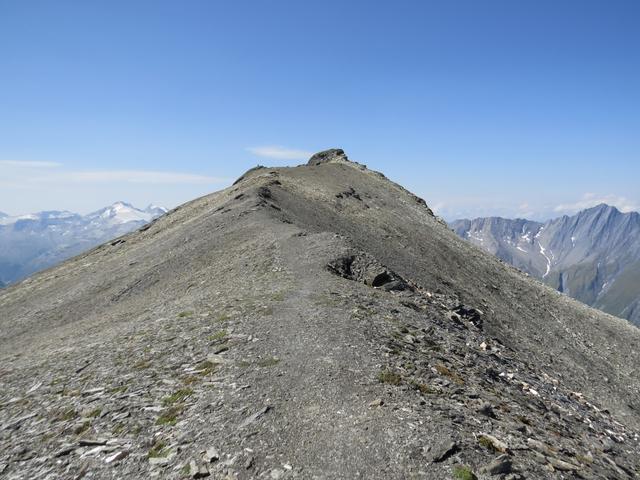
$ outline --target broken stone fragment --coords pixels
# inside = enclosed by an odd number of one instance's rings
[[[111,463],[115,463],[123,459],[128,455],[128,451],[119,451],[105,458],[105,463],[109,464]]]
[[[448,441],[444,441],[438,445],[434,447],[427,453],[427,457],[430,462],[435,463],[441,462],[445,460],[450,456],[457,452],[459,448],[456,442],[450,440]]]
[[[206,465],[198,463],[193,459],[190,463],[189,473],[190,477],[195,479],[209,477],[210,473]]]
[[[484,444],[491,447],[496,451],[503,453],[508,453],[508,448],[507,444],[493,436],[489,434],[483,434],[479,436],[479,441]]]
[[[172,460],[175,456],[175,452],[171,451],[167,456],[161,457],[150,457],[148,460],[151,465],[168,465]]]
[[[240,428],[243,428],[254,422],[260,418],[272,408],[270,406],[266,406],[261,409],[255,413],[246,418],[240,425]]]
[[[553,457],[549,459],[549,463],[553,466],[554,469],[562,471],[575,471],[579,469],[577,466],[562,460]]]
[[[205,464],[199,463],[192,459],[189,463],[189,476],[192,478],[203,478],[209,476],[209,470]]]
[[[285,471],[281,469],[273,469],[272,471],[271,469],[270,475],[271,479],[276,480],[282,479],[285,474]]]
[[[501,455],[485,466],[481,470],[482,473],[486,473],[490,475],[498,475],[511,473],[512,469],[512,462],[508,455]]]
[[[215,447],[210,447],[205,451],[204,458],[205,462],[210,463],[212,463],[216,461],[220,458],[220,454],[219,453]]]
[[[99,446],[106,445],[107,443],[107,439],[101,439],[83,438],[85,439],[80,439],[78,443],[79,443],[80,446]]]

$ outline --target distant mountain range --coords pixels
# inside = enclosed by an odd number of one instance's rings
[[[19,280],[35,272],[47,268],[100,244],[138,228],[166,212],[166,209],[152,205],[142,210],[124,202],[118,202],[85,216],[67,211],[47,211],[13,217],[0,212],[0,288]]]
[[[636,212],[622,213],[613,206],[603,204],[584,210],[573,216],[563,216],[543,223],[521,219],[509,219],[493,217],[454,221],[449,224],[457,234],[523,271],[542,280],[549,285],[566,294],[596,308],[628,320],[640,327],[640,215]]]

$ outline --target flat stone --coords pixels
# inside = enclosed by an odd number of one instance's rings
[[[442,462],[450,456],[457,452],[459,448],[456,442],[452,441],[446,441],[433,448],[427,455],[430,462],[435,463]]]
[[[579,470],[579,467],[577,466],[562,460],[555,458],[549,458],[549,462],[554,468],[554,469],[562,471],[575,471]]]
[[[55,454],[54,452],[54,457],[59,457],[67,455],[72,452],[76,449],[76,445],[75,444],[71,445],[69,444],[62,446]]]
[[[209,477],[210,473],[206,465],[197,463],[195,460],[191,460],[190,465],[189,474],[193,479]]]
[[[274,480],[278,480],[282,478],[285,474],[285,471],[281,469],[272,469],[270,473],[270,478]]]
[[[109,464],[117,462],[123,459],[128,455],[128,451],[119,451],[105,458],[105,463]]]
[[[106,445],[107,443],[107,439],[96,439],[86,438],[84,439],[80,439],[78,443],[79,443],[80,446],[97,446]]]
[[[266,413],[270,410],[271,406],[266,406],[261,409],[255,413],[246,418],[240,425],[240,428],[243,428],[254,422],[260,418]]]
[[[150,465],[166,465],[170,463],[174,456],[174,454],[171,454],[164,457],[150,457],[148,460]]]
[[[508,445],[502,441],[493,436],[489,434],[483,434],[479,437],[489,442],[496,451],[503,453],[508,453]]]

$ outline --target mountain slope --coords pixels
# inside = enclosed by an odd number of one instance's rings
[[[167,211],[159,207],[150,206],[143,211],[123,202],[117,202],[110,206],[85,216],[69,212],[49,211],[15,217],[11,217],[5,214],[0,214],[0,282],[9,283],[19,280],[35,272],[49,267],[100,244],[136,229]]]
[[[551,286],[587,304],[640,325],[640,292],[638,288],[640,277],[640,214],[633,212],[623,214],[613,207],[604,204],[583,211],[571,217],[565,216],[542,223],[519,219],[513,220],[494,217],[455,221],[451,225],[457,234],[522,270],[541,279]]]
[[[459,238],[435,218],[424,202],[379,174],[347,160],[339,150],[314,156],[307,167],[252,169],[229,188],[186,204],[141,229],[0,292],[1,406],[5,422],[0,432],[7,478],[33,477],[68,478],[90,472],[94,478],[199,477],[210,473],[213,478],[471,478],[471,473],[523,478],[634,478],[638,470],[640,332],[628,323],[586,307],[527,277]]]

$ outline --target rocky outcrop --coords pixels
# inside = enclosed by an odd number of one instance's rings
[[[349,161],[345,153],[342,149],[331,149],[323,151],[314,154],[308,161],[307,165],[312,166],[316,166],[325,163],[340,161]]]

